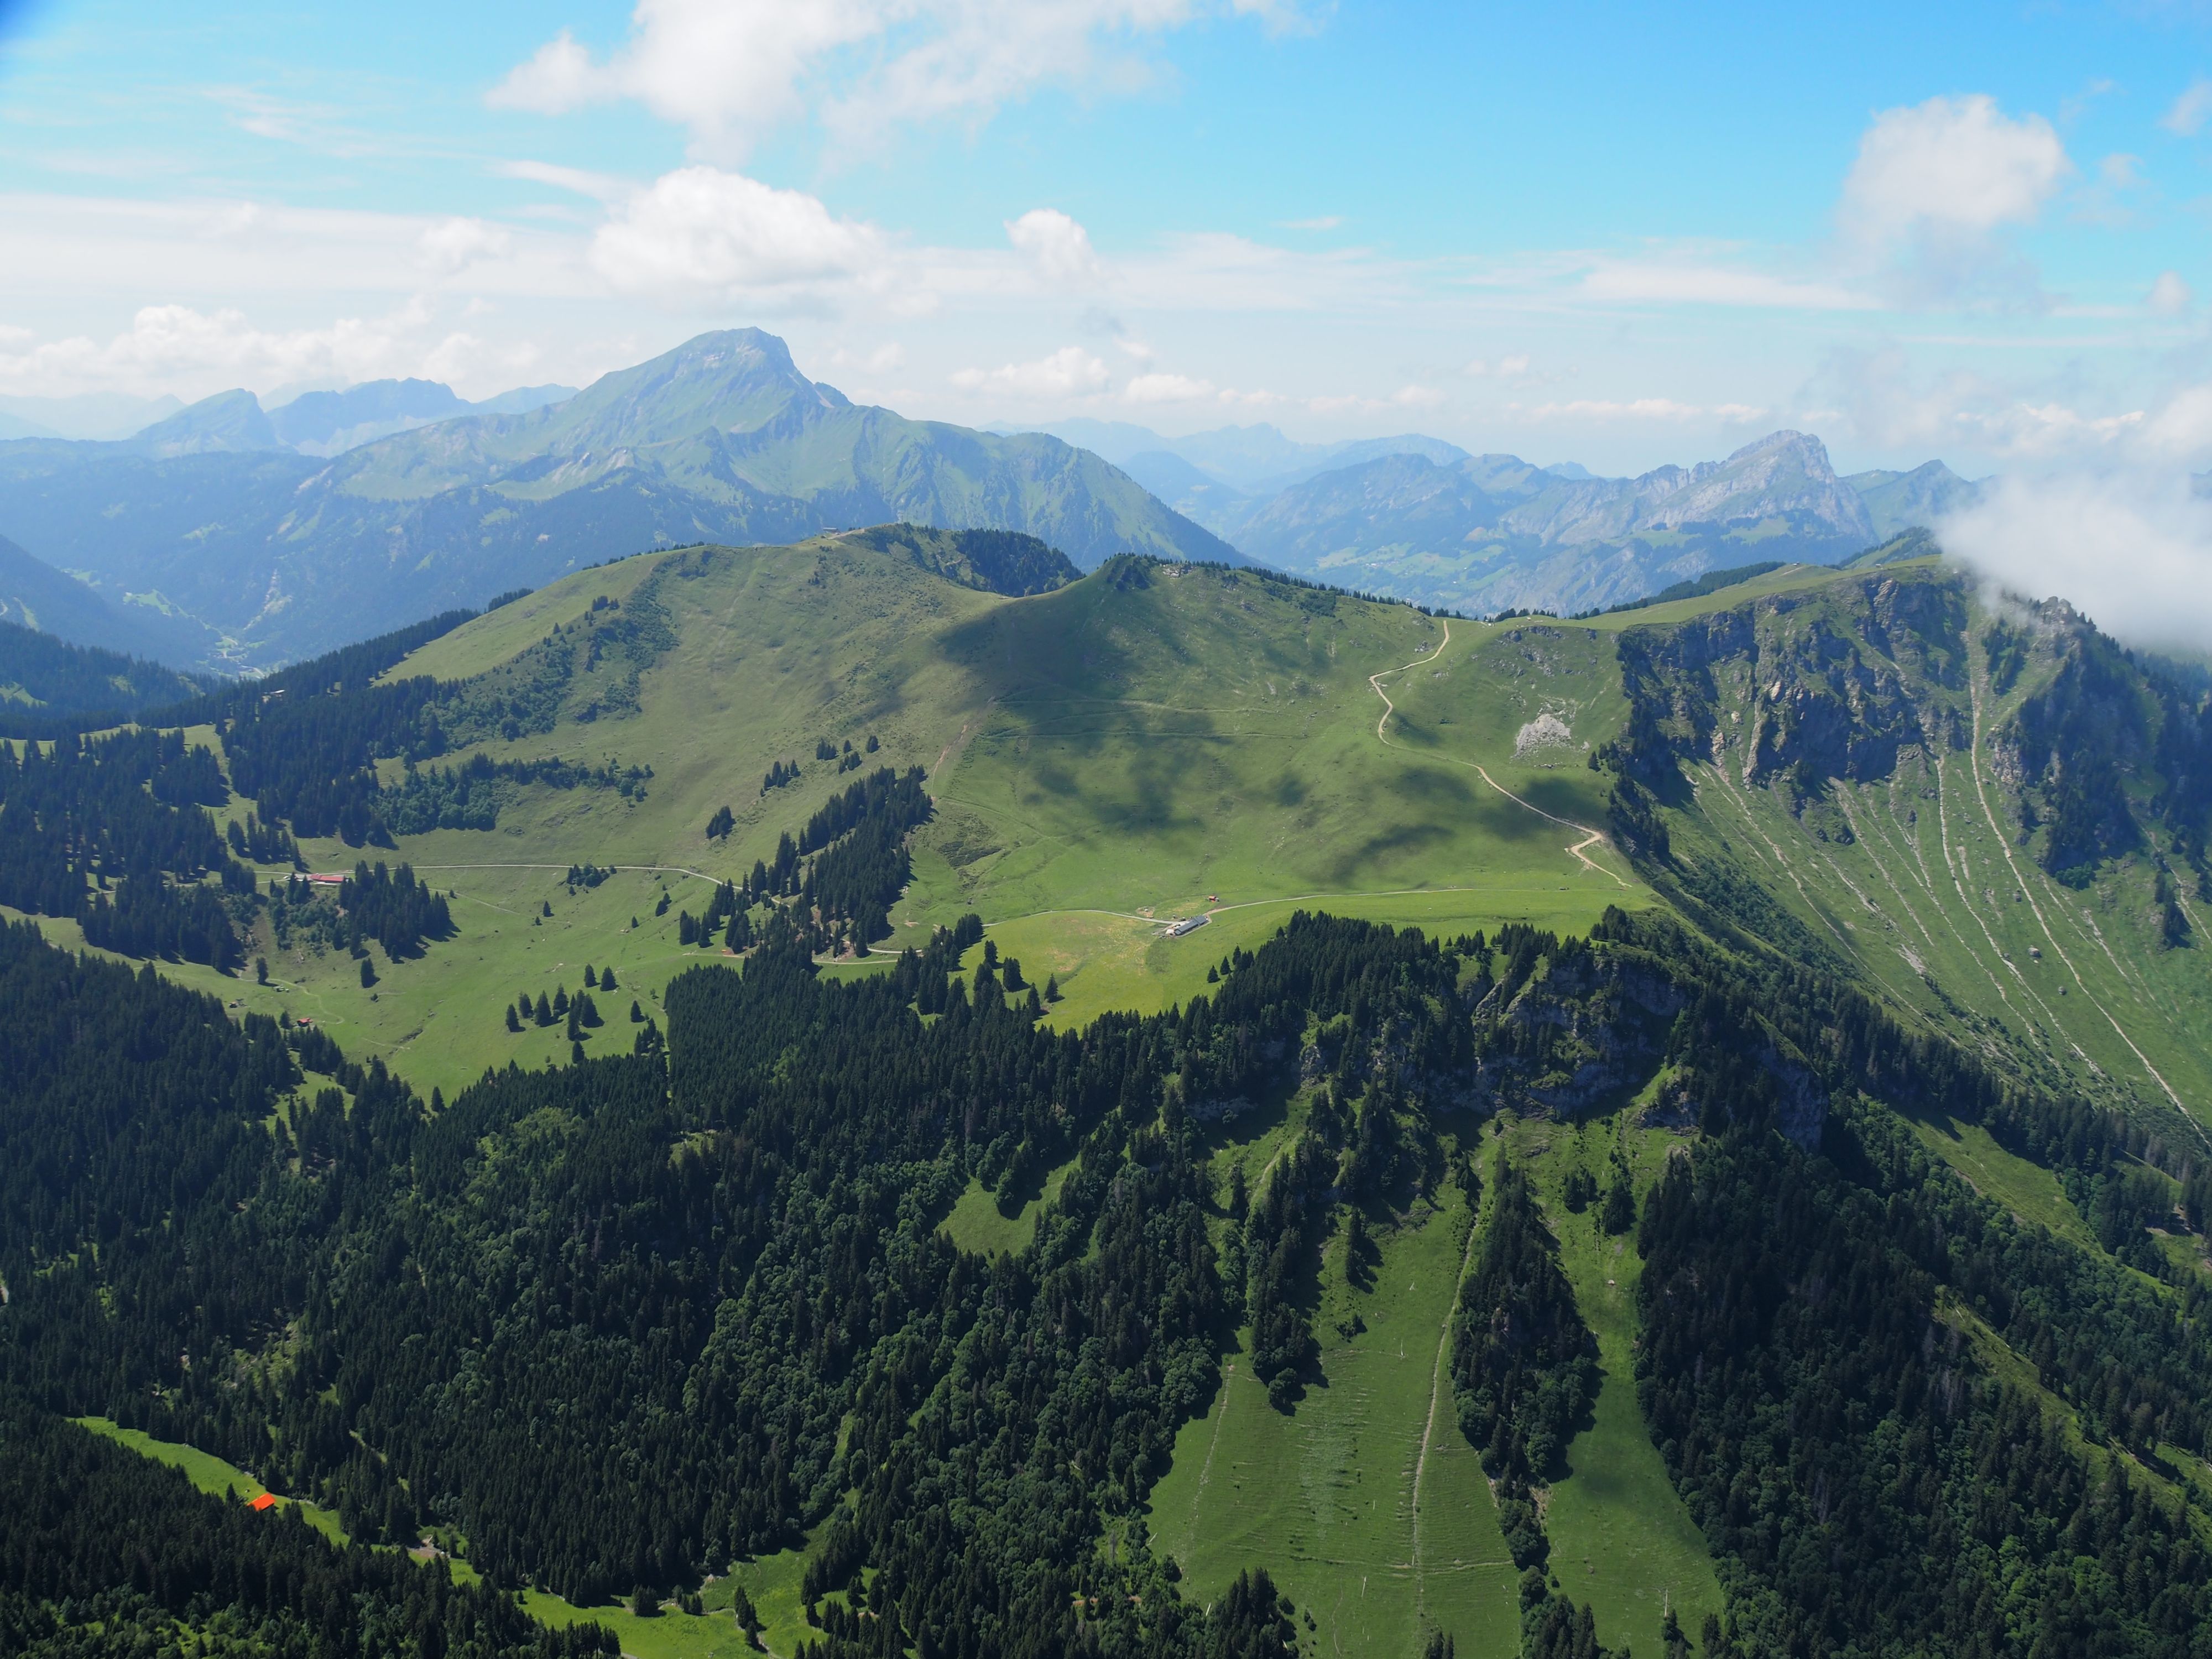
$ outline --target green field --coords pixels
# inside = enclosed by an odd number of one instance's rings
[[[1631,1238],[1606,1237],[1598,1226],[1596,1206],[1576,1215],[1560,1195],[1567,1171],[1580,1167],[1604,1182],[1620,1118],[1571,1126],[1549,1122],[1521,1123],[1505,1139],[1510,1155],[1526,1168],[1538,1188],[1584,1320],[1596,1336],[1603,1378],[1592,1421],[1568,1447],[1568,1475],[1553,1486],[1545,1517],[1554,1572],[1566,1593],[1592,1606],[1603,1643],[1656,1649],[1662,1613],[1671,1605],[1686,1630],[1696,1631],[1706,1613],[1722,1612],[1722,1596],[1705,1540],[1672,1487],[1636,1400],[1632,1358],[1637,1333],[1634,1297],[1642,1267]],[[1630,1128],[1622,1141],[1641,1196],[1682,1138],[1662,1131]]]
[[[108,1419],[96,1416],[75,1419],[76,1424],[140,1454],[181,1470],[198,1490],[215,1495],[232,1493],[241,1502],[250,1502],[268,1490],[256,1478],[225,1461],[187,1445],[155,1440],[143,1431],[122,1427]],[[334,1541],[343,1545],[348,1539],[335,1514],[313,1504],[278,1494],[280,1506],[297,1506],[307,1520]]]
[[[615,666],[579,676],[552,732],[479,745],[493,759],[561,758],[652,767],[645,798],[529,786],[491,830],[435,830],[383,850],[304,841],[311,869],[343,871],[364,856],[408,863],[451,899],[458,934],[408,961],[373,954],[380,983],[365,990],[349,957],[260,938],[272,984],[177,965],[165,970],[250,1010],[313,1018],[358,1059],[377,1054],[422,1090],[455,1091],[493,1066],[565,1062],[569,1047],[559,1030],[507,1035],[501,1015],[514,994],[579,987],[584,965],[616,967],[622,988],[586,1051],[628,1049],[631,1000],[650,1014],[673,975],[720,954],[678,945],[677,911],[702,907],[712,883],[743,872],[851,778],[811,758],[817,740],[879,742],[871,763],[926,768],[938,815],[915,839],[915,874],[884,952],[974,909],[1036,982],[1060,979],[1054,1024],[1187,1000],[1231,949],[1262,943],[1302,904],[1452,935],[1516,921],[1579,932],[1611,904],[1654,902],[1614,854],[1554,820],[1601,823],[1604,796],[1583,751],[1619,726],[1623,701],[1604,679],[1601,631],[1537,647],[1510,628],[1449,624],[1416,612],[1204,568],[1156,567],[1139,583],[1102,571],[1055,593],[1015,601],[958,586],[898,558],[830,537],[796,547],[651,553],[578,574],[434,641],[392,672],[460,679],[499,669],[559,627],[584,627],[595,599],[660,608],[672,641],[640,672],[635,714],[588,718]],[[1553,708],[1571,715],[1571,745],[1515,757],[1518,727]],[[761,777],[775,760],[800,763],[800,781],[763,795]],[[1167,919],[1212,912],[1212,922],[1182,939],[1161,939]],[[596,890],[566,887],[570,866],[616,868]],[[725,804],[737,818],[726,841],[708,842],[703,825]],[[1401,709],[1379,733],[1378,673]],[[57,944],[81,943],[70,923],[40,922]]]
[[[1510,1652],[1518,1643],[1517,1581],[1479,1461],[1458,1429],[1440,1356],[1464,1260],[1466,1206],[1455,1188],[1437,1209],[1422,1203],[1394,1231],[1375,1235],[1383,1254],[1369,1292],[1346,1285],[1340,1238],[1324,1256],[1322,1304],[1314,1323],[1327,1385],[1309,1389],[1292,1413],[1275,1411],[1238,1350],[1225,1361],[1226,1378],[1210,1409],[1178,1434],[1172,1468],[1152,1494],[1150,1522],[1155,1547],[1176,1558],[1194,1595],[1208,1599],[1246,1568],[1262,1565],[1319,1626],[1319,1652],[1415,1655],[1430,1630],[1449,1632],[1465,1653]],[[1366,1328],[1346,1335],[1355,1312]]]
[[[1179,1433],[1171,1469],[1153,1491],[1150,1519],[1156,1546],[1176,1557],[1196,1595],[1216,1595],[1243,1568],[1262,1563],[1318,1623],[1321,1652],[1415,1654],[1430,1630],[1449,1632],[1467,1652],[1510,1652],[1518,1642],[1517,1583],[1480,1461],[1458,1428],[1443,1349],[1470,1244],[1465,1203],[1455,1187],[1374,1230],[1382,1256],[1367,1291],[1346,1282],[1340,1231],[1323,1251],[1315,1326],[1325,1383],[1308,1389],[1291,1413],[1277,1412],[1237,1352],[1208,1412]],[[1595,1211],[1576,1217],[1559,1200],[1566,1171],[1578,1164],[1601,1172],[1615,1131],[1608,1120],[1577,1129],[1545,1121],[1516,1124],[1504,1144],[1539,1183],[1583,1315],[1597,1335],[1605,1378],[1593,1421],[1569,1448],[1567,1475],[1551,1488],[1546,1513],[1553,1571],[1565,1593],[1592,1606],[1604,1642],[1653,1644],[1668,1606],[1692,1630],[1723,1603],[1706,1545],[1672,1488],[1637,1407],[1632,1376],[1637,1257],[1622,1242],[1597,1233]],[[1255,1186],[1304,1115],[1257,1113],[1215,1153],[1217,1172],[1241,1162]],[[1679,1135],[1631,1129],[1625,1142],[1639,1190],[1650,1184]]]

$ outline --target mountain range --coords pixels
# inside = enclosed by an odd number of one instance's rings
[[[858,404],[798,371],[783,341],[754,329],[705,335],[646,363],[607,375],[573,398],[518,412],[472,412],[430,420],[451,392],[426,382],[388,383],[269,413],[244,391],[217,395],[118,443],[23,440],[0,445],[0,532],[101,592],[188,617],[200,635],[186,665],[264,666],[657,544],[786,542],[823,529],[891,522],[1018,530],[1048,540],[1087,569],[1121,550],[1241,562],[1235,549],[1162,503],[1098,456],[1046,435],[988,434]],[[332,447],[379,422],[424,422],[329,458],[301,451]]]
[[[1941,464],[1838,477],[1817,437],[1778,431],[1722,460],[1620,477],[1466,450],[1419,433],[1316,445],[1261,423],[1169,439],[1139,425],[1084,419],[1036,431],[975,430],[860,404],[800,372],[783,341],[755,329],[711,333],[577,392],[546,385],[471,404],[436,381],[385,380],[268,407],[244,389],[204,398],[121,439],[0,441],[0,564],[15,611],[64,638],[198,669],[258,670],[652,545],[785,543],[826,530],[893,522],[1031,533],[1088,570],[1117,552],[1268,566],[1315,580],[1459,611],[1585,610],[1632,600],[1712,570],[1768,561],[1832,564],[1972,501],[1978,488]]]
[[[1514,608],[1569,611],[1623,602],[1715,568],[1765,560],[1831,564],[1912,527],[1927,527],[1973,499],[1979,487],[1934,460],[1910,471],[1869,471],[1839,477],[1818,438],[1780,430],[1740,449],[1723,461],[1664,466],[1635,477],[1600,477],[1574,462],[1540,467],[1510,454],[1474,455],[1438,439],[1413,434],[1325,445],[1297,443],[1268,424],[1224,428],[1174,440],[1128,423],[1081,421],[1054,424],[1053,432],[1096,448],[1172,506],[1267,565],[1304,576],[1448,608],[1486,611]]]

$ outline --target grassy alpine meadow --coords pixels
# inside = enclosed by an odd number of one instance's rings
[[[832,796],[878,766],[924,768],[937,814],[914,838],[915,877],[877,951],[887,953],[972,909],[1037,983],[1061,981],[1055,1024],[1188,1000],[1231,950],[1257,947],[1303,905],[1453,936],[1515,921],[1579,933],[1611,905],[1654,902],[1618,856],[1577,826],[1601,823],[1604,799],[1582,747],[1620,719],[1590,629],[1574,629],[1565,650],[1516,629],[1451,623],[1415,611],[1218,568],[1121,561],[1054,592],[1016,600],[967,588],[876,549],[830,536],[789,548],[691,549],[642,555],[575,574],[425,645],[388,673],[529,687],[548,644],[592,640],[586,666],[548,692],[560,708],[550,730],[489,739],[424,763],[426,772],[485,759],[650,769],[640,788],[510,787],[492,830],[435,829],[382,848],[303,839],[301,860],[319,872],[404,860],[450,902],[456,935],[396,963],[372,945],[374,985],[346,955],[258,934],[247,955],[268,957],[270,985],[181,965],[164,969],[252,1010],[315,1018],[362,1058],[376,1054],[422,1089],[457,1089],[491,1066],[539,1066],[569,1054],[561,1030],[505,1033],[502,1011],[519,993],[578,988],[584,964],[616,967],[622,994],[598,999],[607,1024],[585,1038],[586,1053],[629,1045],[630,1000],[650,1014],[666,981],[703,955],[677,945],[677,912],[702,909],[714,883],[744,874]],[[1516,732],[1555,704],[1571,708],[1572,765],[1543,744],[1515,757]],[[602,653],[595,641],[609,618],[628,618],[636,636]],[[1182,939],[1161,938],[1170,918],[1211,914],[1211,925]],[[592,887],[570,887],[572,866],[614,872]],[[236,798],[218,816],[240,823],[254,803]],[[763,789],[779,763],[796,776]],[[726,806],[730,833],[705,833]]]
[[[1642,1267],[1632,1235],[1606,1236],[1595,1203],[1578,1213],[1568,1208],[1563,1192],[1568,1172],[1580,1169],[1604,1185],[1616,1146],[1627,1161],[1640,1201],[1684,1138],[1668,1131],[1630,1127],[1634,1109],[1576,1124],[1534,1120],[1516,1124],[1502,1142],[1536,1184],[1583,1317],[1597,1340],[1602,1381],[1592,1418],[1566,1449],[1567,1475],[1552,1486],[1544,1513],[1553,1571],[1565,1593],[1592,1606],[1601,1641],[1609,1646],[1657,1647],[1662,1618],[1670,1606],[1686,1630],[1697,1630],[1705,1614],[1723,1611],[1722,1595],[1706,1542],[1672,1486],[1638,1403],[1633,1366],[1638,1328],[1634,1297]]]
[[[1207,1412],[1180,1431],[1170,1470],[1152,1493],[1150,1526],[1155,1547],[1176,1557],[1194,1595],[1216,1595],[1244,1568],[1263,1564],[1317,1626],[1319,1652],[1383,1655],[1419,1653],[1431,1632],[1450,1632],[1463,1653],[1511,1652],[1518,1642],[1517,1580],[1478,1458],[1458,1429],[1442,1358],[1466,1253],[1468,1218],[1463,1197],[1453,1187],[1374,1231],[1382,1257],[1365,1290],[1346,1281],[1341,1231],[1323,1248],[1314,1324],[1322,1376],[1287,1413],[1273,1408],[1241,1346],[1224,1360],[1224,1379]]]

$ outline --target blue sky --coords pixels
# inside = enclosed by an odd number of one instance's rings
[[[713,326],[754,323],[786,335],[809,373],[908,413],[974,422],[1094,415],[1176,432],[1264,419],[1308,439],[1425,429],[1467,445],[1622,471],[1715,455],[1782,424],[1819,432],[1845,467],[1940,457],[1975,473],[2123,453],[2180,466],[2211,464],[2212,16],[2192,6],[2115,5],[1625,8],[1299,4],[1297,0],[830,0],[830,3],[337,7],[0,1],[0,396],[283,391],[422,373],[476,396],[544,380],[580,383]]]

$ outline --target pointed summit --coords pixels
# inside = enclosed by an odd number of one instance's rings
[[[702,334],[647,362],[604,376],[562,406],[552,425],[562,438],[583,448],[609,443],[651,444],[691,438],[709,428],[733,435],[748,435],[787,419],[803,424],[810,416],[848,406],[842,394],[810,380],[798,369],[783,339],[758,329],[746,328]]]

